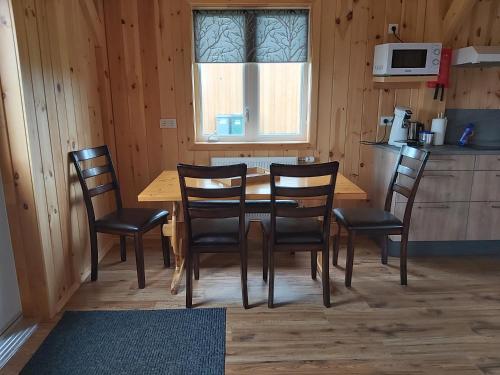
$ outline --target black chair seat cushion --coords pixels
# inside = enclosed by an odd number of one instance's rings
[[[315,218],[296,218],[276,217],[276,236],[275,240],[276,244],[320,244],[323,240],[323,231],[322,222]],[[262,219],[262,224],[264,232],[269,235],[271,231],[271,221],[270,216]]]
[[[389,230],[387,231],[403,229],[403,225],[402,221],[389,212],[382,210],[370,208],[335,208],[333,212],[338,222],[345,227],[349,229],[360,230]]]
[[[271,209],[271,200],[246,200],[245,205],[245,209],[246,213],[270,213]],[[194,201],[190,202],[191,207],[196,208],[218,207],[222,204],[223,205],[239,205],[239,201],[235,200],[203,200],[201,201]],[[298,207],[298,203],[293,200],[276,200],[277,205],[283,206]]]
[[[159,209],[141,208],[123,208],[102,217],[95,222],[97,231],[106,230],[121,232],[138,232],[156,224],[165,218],[169,215],[168,211]]]
[[[191,226],[193,245],[198,246],[236,245],[239,245],[239,219],[235,217],[236,218],[208,219],[193,219],[191,222]],[[245,233],[248,229],[249,222],[245,222]]]

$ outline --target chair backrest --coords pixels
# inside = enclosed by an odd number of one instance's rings
[[[245,203],[247,166],[244,164],[211,167],[180,164],[177,167],[179,177],[183,206],[184,219],[186,230],[186,236],[189,242],[192,243],[192,220],[200,219],[205,220],[231,218],[239,218],[239,240],[241,244],[244,239],[245,233]],[[186,178],[197,180],[220,179],[226,179],[237,178],[239,182],[236,186],[226,187],[203,187],[203,184],[187,183]],[[196,205],[195,201],[200,199],[221,200],[232,199],[230,198],[239,200],[239,204],[230,205],[222,204],[219,206],[212,204],[206,206],[200,205]]]
[[[114,191],[115,200],[117,209],[122,209],[122,204],[119,185],[112,161],[110,153],[106,144],[98,147],[69,152],[69,156],[75,167],[80,184],[82,189],[87,211],[89,222],[95,221],[95,214],[92,201],[92,198],[110,191]],[[87,180],[104,175],[108,175],[112,178],[110,181],[90,188]],[[85,170],[81,164],[101,157],[104,157],[104,164],[90,167]]]
[[[323,217],[323,233],[325,241],[329,236],[334,192],[339,165],[338,161],[329,163],[306,165],[293,165],[271,164],[270,168],[271,178],[271,236],[275,239],[276,223],[276,217],[301,218]],[[289,199],[312,199],[321,203],[311,207],[305,207],[281,206],[276,204],[276,200],[281,198]],[[326,183],[318,184],[298,183],[300,184],[289,184],[295,186],[287,186],[283,179],[277,184],[277,177],[293,177],[298,178],[305,182],[305,178],[325,177],[329,177]]]
[[[408,230],[413,205],[420,181],[422,177],[430,152],[410,147],[406,145],[402,147],[396,163],[393,175],[388,188],[384,210],[391,211],[392,200],[395,191],[407,198],[407,201],[403,221],[404,225]]]

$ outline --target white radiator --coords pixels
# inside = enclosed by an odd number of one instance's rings
[[[298,157],[211,157],[211,166],[222,166],[234,164],[245,163],[249,167],[260,167],[266,169],[270,169],[270,164],[274,163],[294,165],[298,164]]]

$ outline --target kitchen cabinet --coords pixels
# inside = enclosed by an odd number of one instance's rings
[[[410,243],[409,248],[413,247],[419,251],[425,248],[446,249],[449,255],[450,250],[459,249],[463,253],[470,249],[482,249],[488,240],[490,248],[500,249],[500,153],[482,153],[464,149],[462,155],[460,149],[452,153],[432,152],[425,169],[416,197],[412,213],[409,239]],[[400,151],[392,146],[376,146],[374,172],[380,176],[391,175],[386,171],[393,171],[395,159]],[[374,206],[380,208],[391,176],[387,176],[383,180],[379,177],[375,182],[379,185],[373,190],[381,196],[373,198]],[[392,207],[393,214],[402,219],[407,199],[399,194],[395,194]],[[408,180],[407,176],[400,176],[398,182],[405,186]],[[399,244],[399,236],[391,236],[392,240]],[[385,154],[391,154],[393,157],[381,157]]]
[[[466,240],[500,240],[500,202],[472,202],[471,201],[469,211],[467,233]]]
[[[475,171],[473,180],[471,201],[500,201],[500,171]]]
[[[421,180],[415,200],[415,202],[432,202],[469,201],[470,197],[473,178],[473,171],[454,171],[456,170],[442,171],[426,170]],[[396,202],[405,202],[408,200],[403,196],[397,193]],[[405,180],[409,180],[409,178],[403,177],[401,183],[406,186]]]
[[[445,203],[415,203],[413,207],[409,240],[412,241],[451,241],[466,240],[466,235],[468,208],[468,203],[462,202],[447,202]],[[395,207],[395,215],[401,219],[403,216],[406,203],[398,203]]]

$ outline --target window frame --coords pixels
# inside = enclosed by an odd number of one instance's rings
[[[233,144],[238,150],[253,149],[264,149],[287,148],[291,146],[297,149],[316,147],[317,120],[318,110],[319,68],[320,14],[321,0],[274,0],[270,1],[258,0],[235,1],[230,4],[221,0],[186,0],[190,6],[190,32],[189,37],[191,54],[190,58],[191,80],[191,92],[193,96],[193,124],[187,130],[188,149],[193,150],[228,150]],[[198,110],[201,104],[199,95],[194,95],[199,89],[196,83],[200,81],[194,77],[196,73],[199,77],[199,72],[196,68],[193,34],[193,22],[192,11],[196,9],[234,9],[236,8],[271,9],[309,9],[309,60],[306,66],[309,70],[309,84],[310,88],[309,101],[309,110],[306,118],[308,129],[305,140],[284,140],[276,136],[272,136],[262,141],[228,140],[213,142],[197,140],[196,135],[200,125],[200,114]]]
[[[202,126],[203,110],[201,102],[202,100],[202,95],[196,95],[196,90],[193,94],[195,98],[195,110],[196,118],[195,125],[196,131],[195,133],[197,142],[206,143],[233,143],[246,142],[251,143],[302,142],[307,141],[308,133],[310,90],[309,82],[311,73],[309,63],[304,63],[301,69],[300,95],[306,94],[306,101],[301,101],[299,106],[300,116],[300,130],[298,134],[282,133],[284,134],[259,134],[260,107],[259,103],[260,85],[260,65],[257,63],[246,63],[243,69],[243,116],[245,119],[245,133],[243,136],[235,135],[219,136],[219,141],[209,141],[210,135],[197,134],[202,132]],[[194,72],[193,76],[195,89],[200,93],[199,83],[202,82],[202,73],[197,64],[194,64]]]

